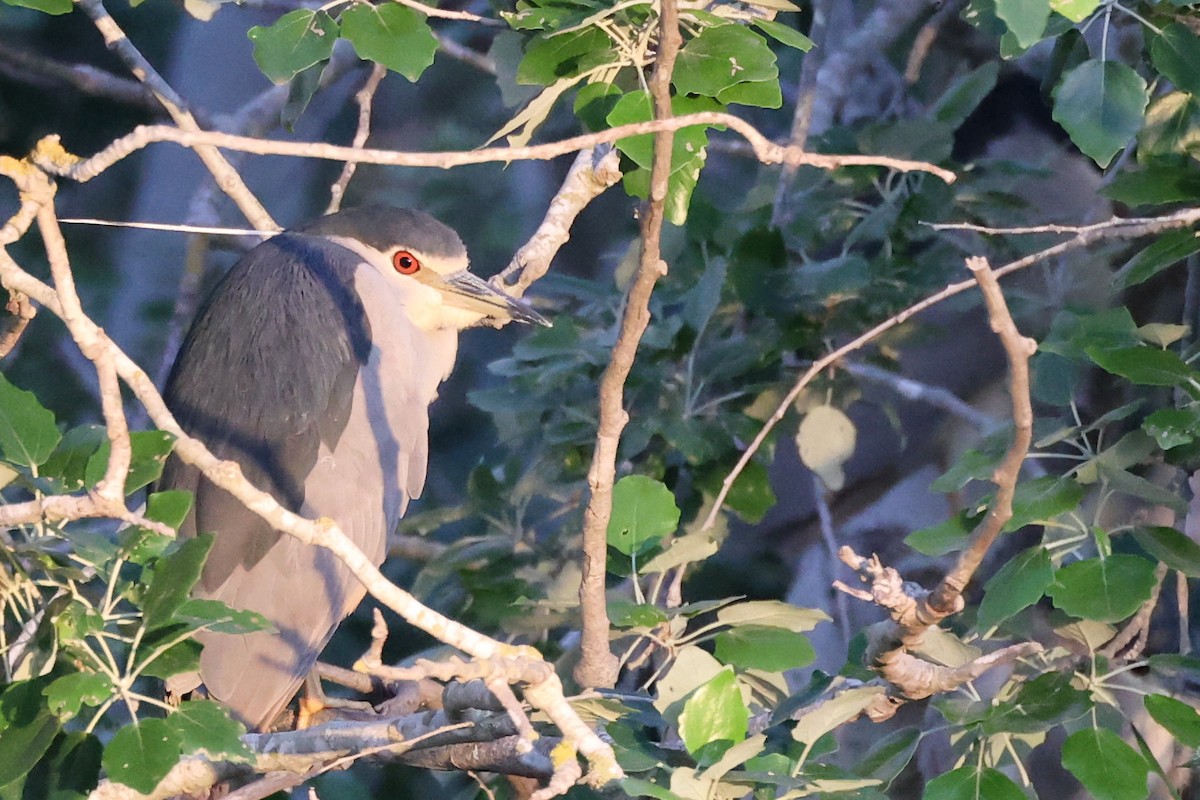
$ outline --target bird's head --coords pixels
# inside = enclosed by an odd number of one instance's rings
[[[530,322],[550,326],[549,322],[526,303],[492,286],[470,272],[466,247],[452,229],[430,216],[415,210],[369,205],[349,209],[323,217],[298,228],[294,232],[328,239],[354,252],[396,289],[414,323],[427,330],[450,328],[460,329],[490,321]]]

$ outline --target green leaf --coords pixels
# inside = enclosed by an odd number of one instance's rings
[[[74,7],[72,0],[3,0],[4,3],[15,7],[22,7],[31,9],[52,15],[62,15],[70,13]]]
[[[886,690],[880,686],[862,686],[844,691],[827,700],[818,701],[798,716],[792,734],[795,740],[808,744],[813,744],[825,734],[856,718]]]
[[[225,707],[209,700],[193,700],[182,703],[165,721],[174,732],[183,752],[190,753],[205,751],[211,756],[233,761],[248,761],[253,754],[240,737],[246,733],[245,725],[231,718]]]
[[[1003,527],[1004,532],[1016,531],[1027,525],[1049,520],[1074,509],[1078,508],[1083,498],[1083,489],[1078,483],[1068,477],[1045,476],[1031,481],[1025,481],[1017,485],[1012,503],[1013,515]]]
[[[90,673],[79,672],[67,674],[54,680],[44,691],[49,710],[63,721],[75,716],[83,705],[95,707],[104,702],[113,692],[113,685],[109,676],[99,673]]]
[[[1176,88],[1194,95],[1200,94],[1200,39],[1187,27],[1177,21],[1166,26],[1152,41],[1150,51],[1153,64],[1159,71],[1173,82]]]
[[[817,474],[830,491],[839,491],[844,484],[843,466],[854,453],[857,439],[857,430],[852,420],[838,408],[828,405],[821,405],[808,410],[800,424],[795,438],[801,460],[808,468]]]
[[[254,44],[254,58],[261,71],[276,84],[285,83],[301,72],[330,57],[338,35],[338,25],[328,13],[320,10],[300,9],[285,14],[269,27],[255,26],[249,29],[248,36]]]
[[[145,794],[151,792],[179,760],[180,753],[178,736],[166,720],[150,718],[127,726],[116,733],[105,748],[102,759],[102,764],[110,780],[123,784]]]
[[[930,112],[936,121],[944,123],[953,129],[958,129],[996,85],[999,71],[999,62],[989,61],[954,83],[936,102]]]
[[[707,28],[698,36],[692,39],[680,50],[672,81],[680,94],[694,94],[717,98],[725,91],[739,84],[764,82],[778,84],[778,72],[775,56],[763,38],[748,28],[735,24],[725,24]]]
[[[772,487],[767,469],[757,461],[751,460],[746,465],[733,484],[725,499],[725,505],[737,514],[744,521],[750,524],[756,524],[761,521],[769,510],[775,506],[777,499]]]
[[[185,639],[154,655],[160,645],[165,645],[167,641],[178,636],[185,626],[177,625],[158,629],[145,637],[139,650],[139,663],[135,665],[142,675],[165,680],[175,675],[196,672],[199,668],[201,645],[194,639]]]
[[[995,0],[995,14],[1005,22],[1009,31],[1016,39],[1022,49],[1027,49],[1041,39],[1050,15],[1050,5],[1048,0]]]
[[[1200,174],[1189,164],[1151,164],[1141,169],[1124,171],[1115,177],[1112,182],[1101,190],[1102,194],[1118,202],[1129,206],[1152,205],[1194,201],[1200,194]],[[1185,234],[1189,240],[1196,238],[1191,231],[1171,231],[1160,235],[1158,241],[1179,233]]]
[[[24,797],[28,800],[85,800],[98,785],[102,747],[99,740],[93,735],[74,732],[57,736],[45,754],[29,773],[24,782]]]
[[[581,87],[577,93],[573,108],[575,115],[589,131],[598,131],[608,127],[606,119],[624,93],[617,87],[607,83],[593,83]]]
[[[821,623],[830,621],[830,617],[824,612],[818,609],[802,608],[777,600],[763,600],[735,603],[721,608],[717,613],[717,619],[720,623],[731,626],[752,625],[780,628],[799,633],[811,630]]]
[[[130,466],[126,481],[125,491],[128,495],[147,485],[160,477],[166,459],[174,446],[175,438],[170,434],[160,430],[132,431],[130,438],[132,449]],[[89,459],[85,471],[85,483],[89,486],[95,486],[104,476],[111,450],[111,443],[106,439]]]
[[[1117,152],[1127,145],[1142,127],[1148,98],[1146,82],[1130,68],[1116,61],[1101,61],[1092,59],[1067,72],[1055,90],[1053,117],[1068,133],[1075,144],[1102,168],[1107,167]]]
[[[1160,409],[1149,415],[1142,423],[1142,428],[1162,450],[1167,450],[1193,442],[1200,434],[1200,408],[1193,406],[1180,409],[1168,408]]]
[[[280,111],[280,123],[288,132],[293,132],[295,125],[306,109],[320,87],[320,79],[328,63],[322,61],[296,74],[288,83],[288,97],[283,107]]]
[[[351,42],[360,58],[379,63],[414,83],[433,62],[438,45],[424,15],[410,8],[395,2],[383,2],[378,5],[359,3],[351,5],[340,17],[341,36]]]
[[[658,800],[684,800],[665,787],[648,780],[626,776],[612,785],[617,787],[629,797],[635,798],[648,797]]]
[[[752,24],[783,45],[797,49],[803,52],[808,52],[814,45],[812,40],[792,27],[776,21],[756,17],[752,20]]]
[[[680,511],[670,490],[661,482],[645,476],[631,475],[619,480],[613,488],[612,513],[609,522],[607,536],[608,544],[626,555],[631,555],[645,551],[676,530],[680,516]]]
[[[616,61],[618,56],[608,35],[601,29],[589,26],[575,31],[537,36],[526,45],[526,52],[517,70],[516,82],[523,85],[550,85],[562,79],[578,76],[596,67]]]
[[[204,562],[213,544],[213,536],[206,534],[181,541],[177,550],[158,562],[143,602],[144,624],[149,629],[168,623],[179,608],[185,603],[192,588],[199,579]]]
[[[1067,722],[1077,719],[1087,713],[1092,706],[1087,693],[1070,685],[1073,677],[1070,673],[1049,672],[1038,676],[1021,686],[1015,697],[989,708],[982,722],[982,731],[989,736],[1002,733],[1021,734],[1034,734],[1043,733]]]
[[[748,730],[749,712],[745,704],[733,670],[727,667],[695,691],[687,700],[679,719],[679,733],[689,753],[695,753],[709,743],[726,741],[736,743],[745,739]]]
[[[172,619],[198,628],[203,626],[205,630],[226,634],[238,634],[274,630],[274,626],[261,614],[253,611],[233,609],[221,600],[194,598],[186,601],[175,611]]]
[[[673,140],[672,163],[666,202],[667,220],[681,226],[686,220],[686,214],[692,193],[706,159],[707,126],[688,126],[676,132]],[[653,134],[644,134],[623,138],[616,143],[616,148],[637,164],[639,168],[625,173],[623,186],[630,195],[645,198],[649,193],[649,178],[653,155]],[[609,125],[614,126],[646,121],[652,118],[651,100],[645,90],[626,93],[616,104],[606,118]],[[721,106],[708,97],[672,97],[672,109],[676,116],[702,111],[722,110]]]
[[[29,467],[37,467],[47,460],[61,439],[53,413],[43,407],[33,393],[17,388],[0,373],[0,454],[11,462]]]
[[[926,786],[923,796],[924,800],[1025,800],[1026,796],[1019,786],[1001,772],[991,768],[980,769],[973,765],[969,765],[954,770],[932,779]]]
[[[815,651],[805,635],[781,628],[751,625],[743,625],[718,634],[715,645],[715,656],[721,663],[744,669],[757,669],[775,672],[806,666],[815,660]]]
[[[184,490],[167,490],[149,494],[147,501],[147,507],[144,515],[147,519],[165,524],[176,530],[182,525],[191,509],[192,503],[192,494]]]
[[[668,617],[664,610],[658,606],[650,603],[637,604],[624,600],[613,600],[608,603],[608,611],[611,624],[617,627],[626,628],[650,628],[667,621]]]
[[[1193,230],[1178,230],[1167,232],[1161,235],[1151,244],[1136,254],[1117,271],[1114,282],[1117,289],[1125,289],[1143,282],[1200,250],[1200,237]]]
[[[1190,577],[1200,578],[1200,545],[1174,528],[1158,526],[1146,526],[1133,529],[1133,534],[1138,543],[1151,555],[1170,567]]]
[[[1096,800],[1144,800],[1148,795],[1147,778],[1149,768],[1143,756],[1128,745],[1116,734],[1106,729],[1085,729],[1072,734],[1064,743],[1062,749],[1062,765],[1076,777]]]
[[[1173,92],[1155,98],[1146,113],[1145,124],[1138,136],[1138,157],[1143,163],[1166,157],[1193,155],[1200,146],[1200,99],[1184,92]]]
[[[1191,680],[1200,679],[1200,659],[1194,657],[1171,654],[1157,654],[1149,656],[1148,660],[1152,670],[1159,674],[1173,679],[1182,677]]]
[[[1017,555],[992,576],[985,584],[985,594],[977,615],[978,625],[981,630],[986,630],[1010,618],[1022,610],[1039,601],[1054,579],[1054,572],[1049,555],[1042,546],[1037,545]]]
[[[1174,352],[1146,346],[1110,350],[1094,347],[1086,349],[1092,361],[1106,371],[1125,378],[1136,384],[1158,386],[1183,386],[1196,378],[1197,374]]]
[[[1055,606],[1074,617],[1105,622],[1115,622],[1129,617],[1149,598],[1156,583],[1153,563],[1141,557],[1117,553],[1106,558],[1094,558],[1072,563],[1059,569],[1055,581],[1048,590]]]
[[[904,543],[924,556],[937,557],[961,550],[967,545],[970,535],[981,519],[983,515],[973,515],[967,511],[961,511],[937,525],[917,530],[905,537]]]
[[[1155,694],[1144,697],[1144,702],[1147,712],[1185,746],[1192,748],[1200,747],[1200,712],[1190,705],[1168,696]]]
[[[42,694],[47,681],[36,679],[9,684],[0,697],[0,713],[3,723],[0,733],[0,786],[5,786],[24,777],[39,761],[48,750],[62,727],[58,719],[47,707]]]
[[[86,471],[88,462],[102,444],[107,441],[106,429],[101,425],[82,425],[71,429],[64,434],[54,451],[43,464],[40,473],[45,476],[57,479],[67,491],[75,491],[84,487]]]
[[[905,768],[910,762],[921,739],[921,731],[915,726],[894,731],[872,745],[866,754],[858,761],[857,773],[882,781],[881,789],[887,789],[891,783]]]
[[[1098,8],[1100,0],[1050,0],[1050,9],[1075,23],[1081,22],[1089,16]]]
[[[1088,347],[1100,347],[1104,349],[1115,349],[1138,344],[1137,326],[1128,310],[1123,306],[1113,309],[1081,314],[1066,310],[1055,317],[1050,334],[1039,344],[1039,350],[1071,358],[1084,358]]]

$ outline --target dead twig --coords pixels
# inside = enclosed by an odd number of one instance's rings
[[[30,321],[36,316],[37,310],[24,294],[11,291],[5,309],[12,318],[6,321],[0,333],[0,359],[4,358],[12,351],[19,341]]]

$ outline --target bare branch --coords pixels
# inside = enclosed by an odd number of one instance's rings
[[[621,179],[619,157],[615,149],[598,147],[580,150],[561,186],[550,203],[543,221],[531,238],[514,256],[508,267],[493,280],[510,293],[519,297],[535,282],[546,274],[555,255],[570,238],[570,231],[575,219],[589,203]],[[507,282],[515,273],[518,278],[512,283]]]
[[[917,171],[929,173],[950,184],[956,179],[954,173],[929,163],[879,156],[818,154],[772,142],[746,121],[726,113],[703,112],[625,125],[542,145],[483,148],[467,151],[433,152],[403,152],[353,148],[316,142],[294,142],[262,139],[210,131],[190,131],[162,125],[141,126],[84,161],[71,156],[62,149],[57,136],[45,137],[33,154],[34,161],[47,172],[81,182],[90,180],[121,160],[152,143],[170,142],[189,147],[217,147],[261,155],[275,155],[398,166],[446,169],[460,165],[525,160],[546,160],[634,135],[672,131],[696,125],[726,126],[745,138],[760,161],[766,164],[796,164],[828,169],[856,166],[877,166],[904,172]]]
[[[595,449],[588,474],[589,500],[584,513],[582,575],[579,595],[582,615],[581,658],[573,674],[582,687],[614,687],[618,672],[618,661],[609,648],[609,621],[606,608],[605,587],[607,552],[607,529],[611,517],[617,453],[621,434],[629,418],[624,408],[624,386],[632,368],[639,343],[650,321],[649,303],[655,284],[668,271],[661,255],[661,236],[671,169],[674,132],[666,128],[655,134],[648,203],[643,212],[641,236],[642,242],[639,266],[626,300],[619,334],[599,386],[599,418]],[[670,82],[681,40],[675,0],[661,0],[657,62],[649,83],[657,121],[671,117]]]
[[[975,257],[966,260],[983,294],[991,326],[1004,347],[1009,364],[1011,398],[1015,431],[1012,443],[993,476],[997,489],[988,514],[972,535],[970,543],[932,592],[903,581],[897,569],[883,566],[877,557],[863,558],[848,547],[841,548],[838,555],[870,585],[870,600],[888,611],[890,620],[873,626],[868,632],[867,663],[895,688],[901,698],[914,700],[953,690],[995,666],[1042,650],[1038,643],[1023,643],[1007,647],[952,669],[911,655],[930,628],[964,608],[962,593],[1012,513],[1012,500],[1022,464],[1031,443],[1033,418],[1028,363],[1037,346],[1033,340],[1022,336],[1016,327],[992,269],[985,258]]]
[[[956,564],[930,595],[929,604],[935,612],[944,615],[955,613],[963,607],[962,593],[1003,527],[1012,516],[1012,501],[1022,465],[1032,441],[1033,414],[1030,393],[1029,360],[1037,349],[1037,342],[1021,335],[1012,319],[995,274],[985,258],[973,257],[966,260],[983,294],[991,327],[1003,345],[1009,365],[1009,385],[1014,427],[1013,441],[992,477],[997,489],[987,516],[972,535],[970,544],[960,555]]]
[[[363,87],[354,96],[359,108],[356,132],[352,140],[351,148],[360,149],[364,147],[370,133],[372,106],[376,91],[387,72],[387,68],[380,64],[374,64]],[[347,187],[358,166],[357,161],[347,161],[330,191],[330,201],[324,213],[328,215],[338,211]]]

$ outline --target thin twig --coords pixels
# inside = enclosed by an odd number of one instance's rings
[[[983,434],[991,433],[1001,425],[999,420],[975,408],[945,388],[920,382],[907,377],[866,363],[844,361],[838,366],[855,377],[887,387],[907,400],[928,404],[958,417]]]
[[[579,214],[589,203],[621,179],[618,151],[611,147],[582,149],[578,154],[561,186],[552,199],[542,222],[531,238],[517,252],[508,266],[494,280],[511,295],[521,297],[528,288],[548,272],[552,260],[562,246],[569,240],[571,227]],[[514,283],[507,282],[514,274],[518,275]]]
[[[438,42],[439,49],[448,56],[454,59],[470,65],[483,72],[490,75],[496,75],[497,69],[495,61],[485,53],[481,53],[448,37],[435,32],[435,36]]]
[[[351,147],[355,149],[363,149],[370,133],[372,107],[375,94],[388,69],[381,64],[374,64],[363,86],[354,96],[358,107],[358,117],[356,130]],[[358,162],[351,160],[345,162],[338,178],[331,187],[329,203],[325,211],[326,215],[336,213],[340,208],[345,191],[357,168]]]
[[[438,18],[470,21],[490,26],[497,27],[504,26],[503,22],[495,19],[483,17],[474,13],[462,10],[443,9],[433,5],[428,5],[415,0],[394,0],[400,4],[418,11],[426,16]]]
[[[699,125],[728,127],[745,139],[763,164],[796,164],[828,169],[856,166],[882,167],[902,172],[918,171],[930,173],[949,184],[955,181],[955,173],[929,163],[883,156],[818,154],[772,142],[745,120],[727,113],[702,112],[668,119],[658,119],[621,126],[541,145],[483,148],[467,151],[435,152],[403,152],[353,148],[316,142],[296,142],[262,139],[210,131],[190,131],[162,125],[140,126],[84,161],[62,150],[57,135],[42,139],[33,155],[35,162],[48,172],[80,182],[91,180],[116,163],[152,143],[170,142],[189,147],[216,147],[261,155],[275,155],[398,166],[446,169],[461,165],[526,160],[547,160],[635,135],[672,131]],[[255,224],[263,230],[274,229]]]
[[[661,237],[671,168],[674,133],[668,129],[655,134],[649,198],[643,212],[640,263],[628,295],[618,337],[599,386],[599,420],[594,453],[588,474],[589,500],[584,514],[582,574],[580,596],[582,619],[581,658],[573,674],[583,687],[612,688],[618,675],[618,661],[609,648],[609,625],[605,597],[607,531],[612,511],[612,498],[620,436],[629,418],[624,408],[624,386],[633,365],[637,349],[650,320],[649,304],[655,284],[668,270],[661,254]],[[661,0],[658,58],[650,82],[656,120],[667,120],[671,115],[670,82],[681,40],[675,0]]]

